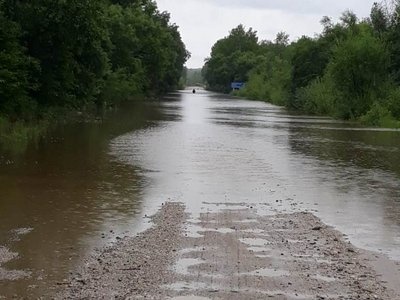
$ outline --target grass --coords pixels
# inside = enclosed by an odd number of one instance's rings
[[[30,141],[35,140],[44,135],[49,125],[49,121],[40,121],[33,123],[28,123],[21,121],[12,122],[7,119],[3,117],[0,117],[0,148],[8,152],[17,153],[15,154],[23,153],[26,149]]]

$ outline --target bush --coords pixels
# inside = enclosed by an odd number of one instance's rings
[[[313,81],[306,87],[298,90],[296,97],[296,102],[301,103],[302,110],[308,113],[314,114],[333,115],[337,113],[334,106],[337,101],[338,95],[331,80],[325,76],[324,78],[320,79],[319,78]]]
[[[262,75],[255,72],[253,72],[250,76],[249,80],[246,84],[245,88],[238,92],[238,95],[244,97],[254,100],[269,100],[270,98],[267,88],[266,82],[264,80]]]
[[[388,96],[387,103],[388,108],[392,114],[395,119],[400,120],[400,87],[397,87],[392,89]]]
[[[246,83],[246,87],[240,93],[240,95],[251,99],[268,101],[274,104],[283,106],[287,104],[290,93],[291,67],[289,61],[274,54],[271,52],[264,57],[264,62],[261,64],[250,73],[248,82]]]
[[[367,113],[360,118],[360,120],[363,124],[371,126],[381,127],[394,128],[399,128],[400,126],[400,121],[395,120],[395,119],[389,109],[385,107],[381,104],[377,102],[375,102]]]
[[[26,149],[30,140],[34,141],[39,139],[43,135],[44,135],[48,127],[48,123],[44,121],[33,123],[28,124],[22,121],[12,122],[5,118],[0,117],[0,147],[2,150],[9,151],[15,154],[23,153]]]

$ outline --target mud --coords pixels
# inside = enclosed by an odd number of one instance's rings
[[[67,282],[61,283],[63,291],[56,298],[83,299],[274,299],[400,299],[399,286],[395,281],[400,279],[399,264],[385,259],[392,273],[382,276],[374,266],[380,256],[356,248],[347,241],[341,233],[324,224],[316,217],[309,213],[279,214],[272,216],[262,216],[257,213],[257,207],[230,208],[217,211],[211,210],[194,219],[185,214],[183,205],[178,203],[167,203],[152,219],[154,226],[133,238],[125,237],[114,245],[92,256],[82,268]]]

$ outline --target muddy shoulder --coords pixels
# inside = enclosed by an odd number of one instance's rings
[[[348,242],[342,234],[321,222],[317,217],[310,213],[279,214],[268,216],[259,214],[256,207],[245,206],[241,207],[225,205],[223,209],[210,209],[196,217],[186,214],[184,205],[180,203],[166,203],[152,219],[153,227],[133,237],[125,237],[109,247],[93,253],[79,269],[75,271],[67,283],[58,289],[57,299],[238,299],[400,299],[400,267],[398,262],[392,261],[379,254],[358,249]]]

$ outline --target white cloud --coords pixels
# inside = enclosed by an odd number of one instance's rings
[[[156,0],[160,10],[168,10],[171,15],[171,21],[178,25],[184,41],[188,49],[192,54],[192,58],[187,62],[188,67],[202,67],[205,58],[209,56],[212,45],[219,39],[227,36],[230,30],[240,24],[250,27],[258,31],[259,39],[274,39],[277,32],[282,31],[289,33],[292,39],[305,35],[311,36],[321,31],[320,20],[325,14],[336,18],[347,9],[353,10],[360,18],[368,16],[371,7],[374,0],[250,0]]]
[[[285,12],[292,12],[298,14],[320,14],[324,15],[329,14],[337,14],[347,9],[356,10],[363,12],[369,12],[370,6],[365,6],[366,2],[368,5],[374,3],[364,0],[288,0],[232,0],[228,1],[224,0],[201,0],[211,3],[216,6],[230,8],[235,7],[251,9],[281,10]]]

